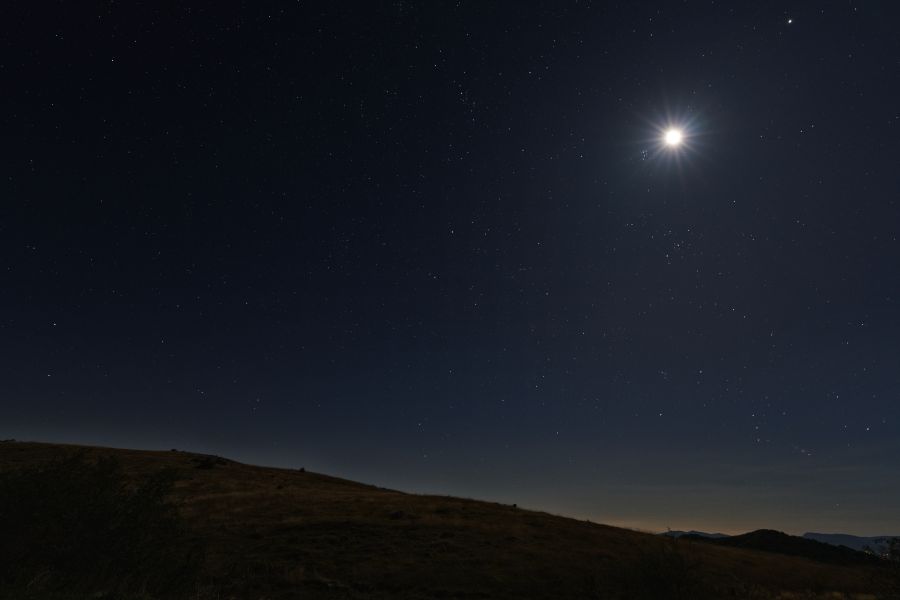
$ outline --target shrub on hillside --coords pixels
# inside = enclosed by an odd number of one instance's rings
[[[129,483],[115,459],[86,460],[81,454],[43,465],[0,474],[0,598],[146,597],[175,597],[192,586],[199,562],[197,552],[189,546],[174,506],[166,500],[173,482],[172,474],[161,473],[137,483]]]

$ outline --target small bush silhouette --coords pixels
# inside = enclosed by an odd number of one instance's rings
[[[176,597],[192,586],[199,564],[198,552],[190,548],[174,507],[165,500],[175,479],[171,473],[161,473],[139,483],[129,483],[115,460],[110,458],[89,462],[80,454],[44,465],[0,474],[0,598],[65,598]]]

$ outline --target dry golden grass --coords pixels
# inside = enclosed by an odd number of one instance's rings
[[[314,598],[554,598],[873,598],[882,570],[869,567],[836,567],[793,557],[687,542],[675,543],[657,536],[485,502],[448,497],[411,495],[308,472],[252,466],[229,461],[208,461],[189,453],[86,448],[89,456],[114,455],[135,478],[165,468],[177,469],[180,476],[174,498],[192,532],[207,547],[201,596],[249,599]],[[72,446],[8,442],[0,444],[0,470],[36,464],[79,449]]]

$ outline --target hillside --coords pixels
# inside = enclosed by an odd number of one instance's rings
[[[753,550],[671,539],[492,503],[449,497],[413,495],[308,472],[261,467],[183,452],[146,451],[85,448],[87,457],[116,456],[130,477],[140,479],[163,468],[176,469],[179,478],[172,498],[192,535],[206,547],[201,588],[195,597],[257,599],[308,598],[512,598],[661,598],[778,597],[815,598],[834,591],[855,595],[873,591],[886,572],[879,566],[840,566]],[[0,470],[6,471],[36,465],[76,451],[76,447],[34,443],[0,442]]]

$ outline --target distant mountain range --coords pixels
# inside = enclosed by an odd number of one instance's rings
[[[674,530],[669,530],[661,535],[677,538],[687,535],[708,538],[717,539],[731,537],[721,533],[709,533],[693,530],[688,531]]]
[[[877,554],[881,554],[887,551],[891,538],[900,538],[900,535],[893,536],[889,535],[868,537],[837,533],[831,534],[808,532],[799,537],[835,546],[843,546],[858,551],[871,551]],[[661,535],[677,538],[688,536],[699,538],[718,539],[742,536],[731,536],[719,533],[710,533],[693,530],[688,531],[670,530]]]
[[[680,539],[731,547],[757,550],[793,556],[799,556],[822,562],[843,565],[860,565],[881,563],[881,559],[866,553],[855,550],[848,547],[830,544],[803,537],[789,535],[778,531],[762,529],[740,535],[715,538],[687,534],[680,536]]]
[[[863,537],[845,534],[828,534],[807,532],[801,537],[837,546],[844,546],[859,551],[871,550],[876,553],[880,554],[886,551],[888,545],[891,539],[895,537],[900,538],[900,535],[892,536]]]

